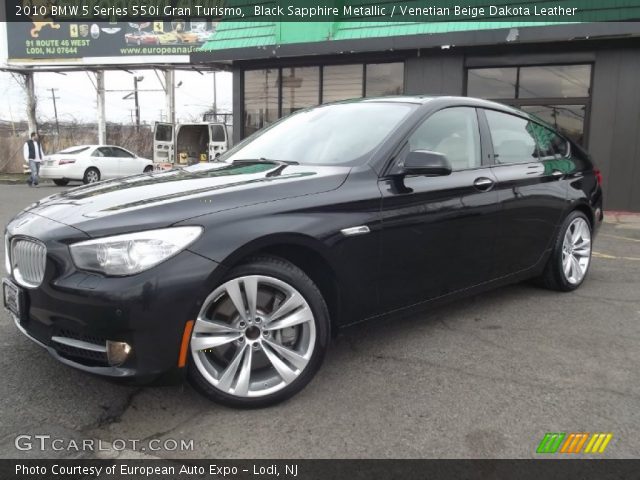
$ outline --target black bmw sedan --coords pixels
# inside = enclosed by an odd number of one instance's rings
[[[421,308],[533,277],[548,288],[567,292],[580,287],[588,272],[593,238],[602,220],[601,176],[584,150],[546,124],[522,111],[487,101],[453,97],[396,97],[342,102],[299,111],[248,138],[225,155],[223,161],[97,183],[47,197],[18,214],[5,229],[7,279],[3,283],[4,303],[21,331],[67,365],[103,376],[144,379],[187,376],[196,388],[215,401],[235,406],[265,406],[292,396],[309,382],[320,366],[332,333],[341,327],[375,317]]]

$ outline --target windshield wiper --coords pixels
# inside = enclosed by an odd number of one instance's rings
[[[299,162],[287,160],[282,160],[270,159],[262,157],[257,159],[239,159],[232,162],[233,164],[240,163],[260,163],[264,164],[265,163],[277,165],[299,165]]]

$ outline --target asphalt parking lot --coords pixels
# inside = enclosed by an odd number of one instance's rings
[[[640,442],[640,216],[610,216],[595,243],[593,263],[586,283],[576,292],[561,295],[526,284],[516,285],[433,310],[420,316],[371,323],[345,331],[333,342],[324,366],[309,386],[290,401],[270,409],[246,411],[228,409],[207,401],[188,386],[132,387],[115,384],[77,371],[56,362],[47,353],[22,335],[4,311],[0,312],[0,458],[77,457],[86,455],[73,450],[21,451],[14,447],[17,434],[43,434],[65,439],[101,438],[105,445],[119,439],[193,440],[193,451],[99,452],[100,456],[150,455],[171,458],[201,457],[218,458],[405,458],[409,457],[464,458],[532,458],[545,432],[612,432],[613,438],[604,455],[608,458],[638,457]],[[30,189],[25,186],[0,185],[0,223],[4,226],[15,213],[41,197],[63,189],[51,186]]]

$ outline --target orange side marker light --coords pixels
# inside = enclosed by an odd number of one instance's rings
[[[193,330],[194,323],[193,319],[186,322],[183,334],[181,344],[178,362],[178,367],[182,368],[186,366],[187,356],[190,338]]]

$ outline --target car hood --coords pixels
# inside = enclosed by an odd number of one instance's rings
[[[266,202],[325,192],[338,188],[344,181],[350,171],[350,167],[295,165],[254,162],[230,164],[203,164],[194,168],[173,170],[157,173],[132,176],[80,187],[47,197],[27,208],[24,212],[32,213],[81,230],[91,236],[99,236],[123,232],[168,226],[177,222],[225,210]]]

